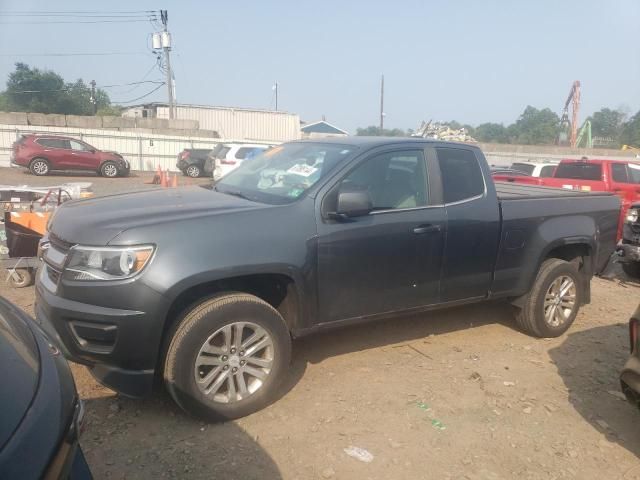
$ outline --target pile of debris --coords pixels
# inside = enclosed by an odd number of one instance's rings
[[[441,140],[446,141],[471,142],[477,142],[474,138],[470,136],[465,128],[463,127],[459,129],[453,129],[445,123],[437,122],[432,122],[431,119],[428,123],[423,121],[414,134],[410,135],[413,137],[417,137]]]

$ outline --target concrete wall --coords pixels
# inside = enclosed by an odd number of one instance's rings
[[[186,120],[182,119],[172,120],[160,118],[139,118],[108,116],[82,116],[34,113],[14,112],[0,112],[0,125],[28,125],[36,127],[63,127],[97,129],[105,128],[115,130],[146,129],[150,132],[158,131],[165,135],[194,136],[202,136],[208,138],[218,138],[218,133],[214,131],[201,130],[198,120]]]
[[[635,153],[628,151],[605,149],[593,149],[581,148],[573,149],[569,147],[553,146],[520,145],[502,144],[479,143],[478,145],[483,151],[489,163],[494,165],[505,166],[509,165],[515,162],[528,161],[558,161],[564,158],[580,158],[584,156],[594,159],[599,158],[627,160],[632,160],[636,159]]]

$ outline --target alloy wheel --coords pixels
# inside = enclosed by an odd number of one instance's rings
[[[573,279],[568,276],[562,276],[555,279],[549,287],[545,295],[544,306],[544,315],[546,323],[552,327],[558,327],[565,323],[571,317],[576,305],[576,285]]]
[[[215,331],[204,343],[197,354],[194,366],[195,383],[201,392],[215,402],[222,403],[233,403],[247,398],[258,391],[264,384],[271,372],[274,361],[274,351],[273,340],[267,330],[252,322],[234,322]]]

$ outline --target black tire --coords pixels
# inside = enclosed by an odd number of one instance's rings
[[[633,279],[638,280],[640,279],[640,262],[635,262],[631,263],[621,263],[622,269],[626,275]]]
[[[197,178],[201,176],[202,174],[202,169],[197,165],[193,164],[187,166],[184,171],[185,175],[192,178]]]
[[[571,325],[574,321],[581,305],[584,291],[583,278],[575,264],[558,259],[547,259],[542,264],[530,291],[524,298],[523,306],[516,315],[516,320],[521,329],[529,335],[545,338],[553,338],[562,335]],[[574,282],[575,288],[574,304],[568,317],[564,318],[558,325],[553,325],[545,319],[545,298],[549,291],[553,282],[564,277],[568,277]]]
[[[100,167],[100,174],[104,177],[110,178],[114,178],[119,175],[119,171],[117,166],[115,162],[111,161],[105,161]]]
[[[291,339],[284,320],[276,310],[264,301],[252,295],[241,293],[224,293],[205,300],[188,311],[177,325],[170,339],[164,363],[164,378],[166,387],[172,397],[182,409],[193,415],[215,421],[239,418],[252,413],[265,407],[277,397],[279,387],[288,370],[291,357]],[[229,403],[223,403],[204,393],[196,383],[196,376],[206,374],[196,370],[196,361],[205,345],[211,346],[212,336],[222,328],[236,322],[251,322],[265,331],[270,336],[272,361],[270,370],[261,385],[246,397]],[[240,389],[240,383],[237,379],[240,374],[245,384],[244,373],[234,374],[227,370],[226,379],[219,384],[224,386],[229,397],[230,381],[234,389]],[[232,355],[228,354],[228,364],[217,363],[220,367],[232,365]],[[211,383],[223,377],[223,371],[212,378]],[[210,367],[209,374],[219,367]],[[236,369],[247,368],[251,366],[240,367],[236,364]],[[237,363],[239,354],[234,352]],[[226,358],[221,356],[215,360]]]
[[[10,285],[14,288],[24,288],[30,286],[33,282],[33,274],[31,270],[27,268],[17,268],[11,272],[9,279]]]
[[[29,165],[29,169],[32,174],[38,176],[47,176],[50,172],[50,164],[48,160],[44,158],[34,158]]]

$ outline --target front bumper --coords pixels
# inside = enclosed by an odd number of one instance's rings
[[[630,357],[626,363],[620,376],[621,387],[623,392],[630,403],[640,408],[640,358],[634,355]]]
[[[36,285],[36,302],[35,306],[36,320],[40,325],[58,344],[65,357],[74,362],[86,365],[94,377],[101,383],[125,395],[136,397],[144,396],[152,391],[159,348],[162,332],[162,325],[158,320],[161,316],[154,311],[127,310],[93,305],[68,299],[57,295],[44,286],[41,277],[46,275],[47,266],[40,269]],[[154,301],[142,289],[129,286],[132,295],[146,297],[152,306]],[[114,287],[98,287],[106,290],[104,295],[108,295],[107,290]],[[126,298],[121,298],[126,304]],[[117,294],[112,292],[116,299]]]
[[[622,263],[627,263],[640,262],[640,245],[620,243],[617,247],[616,252],[619,257]]]

